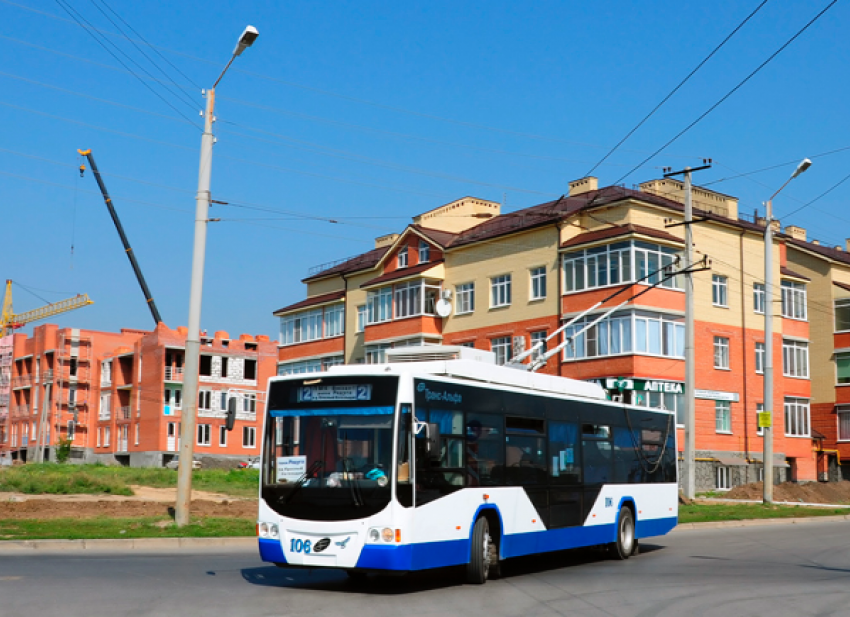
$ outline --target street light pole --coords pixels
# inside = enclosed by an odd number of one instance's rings
[[[210,181],[214,138],[212,132],[214,117],[215,89],[234,59],[255,41],[259,32],[252,26],[248,26],[240,37],[229,61],[211,89],[207,91],[204,133],[202,134],[194,233],[192,271],[189,303],[188,332],[185,347],[185,360],[182,398],[183,406],[181,422],[175,521],[178,526],[187,525],[190,521],[192,469],[198,397],[200,329],[206,238],[210,197]]]
[[[765,337],[763,411],[766,422],[759,418],[759,424],[763,429],[763,503],[773,503],[773,410],[774,404],[773,361],[773,245],[772,214],[772,201],[792,180],[805,171],[811,166],[811,162],[807,157],[798,166],[792,175],[786,181],[770,198],[766,203],[766,215],[764,237],[765,246],[764,261],[765,268],[764,299],[764,327]]]

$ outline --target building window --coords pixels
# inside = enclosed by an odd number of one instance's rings
[[[386,350],[391,348],[391,344],[379,344],[375,345],[370,345],[365,347],[365,360],[367,364],[381,364],[386,363]]]
[[[134,428],[134,445],[138,446],[139,445],[140,433],[140,428],[139,424],[136,424]]]
[[[111,434],[111,428],[109,427],[104,427],[104,440],[103,447],[108,447],[110,446]]]
[[[344,304],[336,304],[336,305],[324,307],[324,338],[340,336],[344,333]]]
[[[726,307],[728,306],[727,288],[727,277],[720,275],[712,275],[712,301],[715,306]]]
[[[308,341],[317,340],[322,338],[322,323],[323,313],[322,308],[281,317],[281,345],[290,345]]]
[[[398,268],[404,268],[408,266],[408,246],[402,246],[397,253],[398,257]]]
[[[850,383],[850,353],[835,353],[836,362],[837,384],[846,384]]]
[[[109,420],[111,417],[111,393],[102,393],[100,397],[100,401],[99,420]]]
[[[257,395],[254,393],[245,393],[242,397],[242,412],[250,414],[256,414],[256,405]]]
[[[684,426],[684,420],[685,405],[683,393],[646,391],[632,391],[631,400],[632,404],[657,409],[661,409],[675,412],[677,425]]]
[[[808,378],[809,374],[809,364],[808,343],[789,340],[783,340],[783,373],[785,376],[801,378]]]
[[[730,475],[730,468],[725,466],[718,466],[716,469],[716,489],[721,490],[727,490],[731,488]]]
[[[311,359],[311,360],[283,363],[279,364],[277,374],[280,376],[284,375],[320,372],[322,368],[321,360],[317,359]]]
[[[807,293],[805,284],[782,280],[781,285],[781,298],[782,316],[793,319],[802,320],[807,320]]]
[[[422,283],[418,281],[414,282],[403,283],[395,286],[395,318],[401,318],[418,315],[422,313]]]
[[[765,343],[761,342],[755,342],[755,372],[760,374],[764,372],[765,362]]]
[[[469,282],[456,286],[456,310],[457,314],[461,314],[472,313],[474,310],[474,282]]]
[[[850,441],[850,406],[839,406],[836,408],[838,425],[838,441]]]
[[[507,274],[491,278],[491,308],[507,306],[511,304],[511,275]]]
[[[754,313],[763,314],[765,310],[765,285],[761,283],[753,283],[753,301]]]
[[[850,298],[846,299],[836,300],[834,304],[835,320],[835,329],[837,332],[846,331],[850,331]]]
[[[392,311],[392,287],[386,287],[376,291],[370,291],[367,295],[367,324],[375,324],[391,320],[393,316]]]
[[[419,246],[419,252],[418,259],[419,263],[426,263],[430,261],[430,245],[426,242],[420,239]]]
[[[714,336],[714,367],[717,369],[730,369],[729,360],[729,338]]]
[[[594,317],[585,318],[566,328],[564,334],[567,340],[572,339],[572,343],[564,347],[564,360],[632,353],[673,357],[684,357],[684,324],[682,318],[642,311],[631,311],[624,313],[614,314],[578,335]]]
[[[546,298],[546,267],[537,267],[530,270],[530,275],[531,290],[530,300],[536,300]]]
[[[212,392],[209,390],[199,390],[198,411],[212,411]]]
[[[226,447],[227,443],[227,436],[228,432],[226,426],[222,425],[219,428],[219,447]]]
[[[615,243],[566,254],[563,261],[564,279],[564,288],[567,293],[630,282],[640,282],[644,284],[658,284],[664,288],[682,289],[679,275],[664,279],[673,266],[678,250],[641,241],[635,240]]]
[[[762,436],[764,433],[764,429],[759,426],[758,418],[758,414],[764,412],[764,403],[756,403],[756,425],[757,435]]]
[[[211,442],[211,424],[199,424],[197,427],[197,446],[210,446]]]
[[[731,433],[731,403],[728,401],[724,401],[716,400],[715,404],[716,432],[721,433]]]
[[[112,380],[111,373],[112,363],[112,359],[102,361],[101,368],[101,385],[109,385]]]
[[[67,439],[72,441],[75,439],[76,431],[76,424],[73,420],[69,420],[67,424]],[[137,435],[138,433],[138,424],[137,426]],[[137,439],[137,446],[138,444],[138,437]]]
[[[255,448],[256,431],[256,427],[243,427],[243,448]]]
[[[799,436],[808,437],[810,433],[809,428],[809,400],[805,399],[786,397],[784,402],[785,420],[785,436]]]
[[[501,337],[497,338],[491,339],[491,351],[495,353],[496,364],[503,365],[512,359],[512,352],[511,337]]]
[[[96,434],[96,447],[102,447],[102,439],[101,437],[102,431],[100,427],[98,427]],[[24,431],[24,434],[26,434],[26,431]]]
[[[532,354],[532,359],[536,359],[546,353],[547,349],[547,331],[543,330],[543,331],[532,332],[530,337],[531,339],[531,346],[532,348],[539,343],[541,345],[539,349]]]
[[[358,305],[357,308],[357,332],[362,332],[365,330],[366,320],[366,305]]]

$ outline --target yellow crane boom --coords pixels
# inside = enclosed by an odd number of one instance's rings
[[[0,318],[0,336],[5,336],[15,329],[23,327],[28,323],[48,318],[62,313],[93,304],[86,294],[81,294],[71,298],[18,314],[14,313],[12,307],[12,281],[7,279],[2,314]]]

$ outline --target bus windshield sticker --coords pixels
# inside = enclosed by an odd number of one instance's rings
[[[306,386],[298,388],[297,402],[347,401],[362,401],[371,400],[372,388],[372,384],[359,384],[355,385],[335,385],[313,386]]]
[[[292,483],[296,482],[305,474],[307,465],[307,456],[284,456],[282,457],[277,457],[277,479],[278,483]]]

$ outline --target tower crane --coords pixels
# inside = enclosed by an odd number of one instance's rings
[[[122,225],[96,165],[90,149],[86,150],[78,150],[78,154],[87,158],[103,196],[103,198],[118,232],[126,253],[145,297],[154,320],[157,325],[162,321],[161,317],[127,238]],[[82,177],[85,170],[85,165],[80,165],[80,176]]]
[[[89,305],[93,303],[86,294],[81,294],[74,297],[21,313],[15,314],[12,307],[12,281],[7,279],[5,294],[0,321],[0,336],[6,336],[15,329],[22,328],[28,323],[44,319]]]

